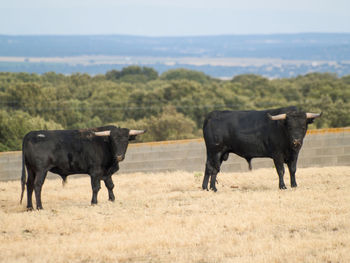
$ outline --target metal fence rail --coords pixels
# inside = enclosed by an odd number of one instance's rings
[[[151,172],[155,172],[181,170],[193,172],[204,172],[206,157],[205,145],[203,139],[193,139],[191,140],[184,140],[130,144],[124,161],[120,165],[120,169],[117,173]],[[343,128],[312,130],[308,131],[298,161],[298,167],[343,166],[350,166],[350,127],[348,128]],[[19,180],[21,176],[22,159],[20,150],[17,152],[6,152],[0,153],[0,181],[15,180]],[[231,153],[228,161],[223,163],[221,170],[225,172],[239,172],[248,171],[247,161]],[[252,160],[253,169],[270,167],[274,166],[273,161],[268,158],[256,158]],[[58,177],[52,174],[48,177]]]

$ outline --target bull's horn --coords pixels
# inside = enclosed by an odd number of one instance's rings
[[[282,120],[286,119],[286,114],[282,114],[271,116],[273,115],[268,114],[268,117],[272,120]]]
[[[97,136],[109,136],[110,134],[110,130],[106,131],[95,132],[93,133]]]
[[[321,116],[322,115],[322,111],[321,113],[306,113],[306,117],[307,119],[312,118],[317,118]]]
[[[129,133],[129,135],[137,135],[145,133],[145,130],[130,130]]]

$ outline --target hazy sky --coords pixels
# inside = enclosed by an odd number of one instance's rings
[[[239,0],[144,0],[64,0],[0,0],[0,34],[63,34],[67,35],[76,34],[119,34],[153,36],[177,36],[200,35],[243,34],[295,33],[302,32],[350,32],[350,0]]]

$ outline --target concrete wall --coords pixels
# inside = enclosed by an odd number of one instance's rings
[[[171,141],[147,143],[130,144],[124,161],[120,165],[119,173],[152,172],[181,170],[193,172],[204,172],[206,157],[205,145],[202,139]],[[350,128],[339,128],[335,129],[310,130],[305,138],[303,147],[299,155],[298,167],[333,166],[350,166]],[[0,153],[0,180],[4,181],[9,180],[18,180],[21,176],[21,152],[8,152],[4,153]],[[248,166],[246,160],[231,153],[228,161],[224,162],[221,170],[224,172],[233,172],[248,171]],[[257,158],[252,160],[253,169],[261,168],[274,167],[273,160],[266,158]],[[48,177],[58,177],[52,174]]]

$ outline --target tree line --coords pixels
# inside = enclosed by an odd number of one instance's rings
[[[112,70],[107,73],[93,76],[79,73],[66,75],[49,72],[41,75],[24,73],[0,73],[0,151],[20,150],[23,136],[31,130],[46,129],[74,129],[100,126],[109,124],[136,129],[147,129],[147,133],[140,137],[139,141],[153,141],[201,137],[202,124],[206,114],[213,110],[237,110],[264,109],[290,105],[295,105],[304,111],[323,112],[323,116],[310,128],[341,127],[350,125],[350,75],[342,77],[328,73],[313,73],[292,78],[270,79],[257,75],[248,74],[236,76],[230,80],[215,79],[201,72],[183,69],[170,70],[160,75],[151,67],[129,66],[120,70]]]

